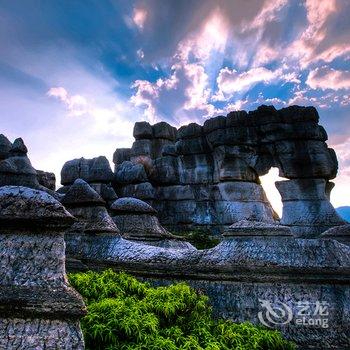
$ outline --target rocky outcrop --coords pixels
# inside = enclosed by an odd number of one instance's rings
[[[106,203],[108,207],[118,198],[111,184],[114,176],[106,157],[102,156],[96,158],[88,159],[83,158],[70,160],[65,163],[61,171],[61,183],[63,186],[57,191],[62,194],[67,192],[76,179],[81,179],[87,182],[103,199]]]
[[[292,179],[294,180],[280,181],[275,183],[281,195],[283,204],[283,213],[280,224],[289,226],[295,236],[303,238],[312,238],[317,237],[323,232],[335,226],[341,226],[347,223],[337,213],[329,201],[329,196],[326,192],[326,180],[322,179]]]
[[[65,273],[65,245],[63,235],[63,231],[73,223],[74,219],[59,202],[45,192],[19,186],[5,186],[0,188],[0,311],[0,349],[47,349],[51,348],[60,349],[84,349],[83,337],[78,320],[85,314],[85,308],[81,297],[68,285]]]
[[[281,224],[289,226],[296,235],[315,236],[331,226],[343,224],[329,203],[330,181],[337,174],[337,161],[334,151],[326,146],[327,135],[322,126],[318,125],[319,117],[315,108],[294,106],[277,110],[271,106],[261,106],[257,110],[248,113],[244,111],[232,112],[225,116],[220,116],[207,120],[203,126],[192,123],[177,130],[163,122],[152,126],[146,122],[135,123],[134,133],[135,141],[130,149],[116,149],[114,156],[115,169],[114,186],[120,197],[135,197],[146,201],[158,210],[160,223],[171,230],[184,230],[194,228],[208,228],[212,231],[223,231],[235,222],[242,220],[258,221],[273,224],[278,217],[271,207],[260,184],[259,177],[266,174],[273,167],[277,167],[281,176],[291,180],[290,185],[304,180],[310,183],[324,182],[323,194],[318,203],[322,209],[318,218],[313,214],[314,206],[308,205],[302,197],[298,197],[299,212],[303,206],[303,219],[298,225],[290,215],[290,200],[284,198],[285,208]],[[281,191],[287,186],[287,184],[278,186]],[[305,234],[299,232],[306,229]]]
[[[115,237],[99,235],[95,237],[87,235],[78,239],[71,238],[67,243],[67,249],[86,264],[86,269],[99,269],[107,266],[117,270],[127,271],[157,284],[169,284],[179,280],[184,280],[192,286],[208,295],[215,315],[238,322],[248,321],[262,325],[262,320],[269,323],[270,310],[282,313],[269,325],[282,331],[285,336],[294,341],[303,349],[348,349],[350,345],[350,326],[348,304],[350,293],[349,283],[350,255],[350,247],[330,239],[299,239],[286,235],[289,229],[275,230],[272,235],[268,226],[257,224],[257,230],[251,231],[254,224],[241,223],[231,234],[215,247],[207,250],[167,249],[141,244]],[[305,324],[301,323],[300,309],[306,307]]]
[[[0,186],[13,185],[19,185],[37,189],[40,187],[36,171],[33,167],[27,155],[28,150],[21,138],[16,139],[12,144],[2,133],[0,136]]]
[[[157,211],[148,204],[138,199],[125,197],[127,198],[120,198],[113,203],[111,207],[114,222],[122,233],[124,238],[130,240],[141,242],[147,244],[177,249],[195,249],[191,244],[182,240],[181,237],[174,236],[161,226],[157,217]]]
[[[322,233],[321,237],[327,239],[333,239],[350,246],[350,224],[344,224],[346,225],[337,226],[333,227]]]
[[[50,190],[55,191],[56,189],[56,178],[54,173],[42,171],[43,170],[36,170],[39,184]]]
[[[105,206],[105,202],[101,197],[88,183],[81,179],[77,179],[69,188],[67,192],[61,200],[61,202],[67,209],[77,220],[68,232],[73,233],[81,232],[86,233],[94,233],[98,234],[109,233],[119,234],[120,232],[109,215]]]

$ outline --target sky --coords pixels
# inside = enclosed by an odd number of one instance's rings
[[[278,108],[295,104],[316,106],[320,115],[320,122],[327,130],[329,137],[328,144],[336,150],[339,162],[339,171],[331,199],[335,207],[350,204],[350,1],[346,0],[142,0],[63,0],[59,1],[29,0],[0,0],[0,131],[12,141],[19,136],[23,138],[29,150],[29,156],[35,168],[55,172],[57,177],[65,161],[75,158],[104,155],[111,160],[114,149],[122,147],[130,147],[133,141],[132,131],[135,121],[147,120],[152,123],[164,120],[177,127],[192,122],[203,124],[205,119],[240,109],[253,110],[262,104],[271,104]],[[273,185],[279,174],[273,168],[270,174],[263,178],[263,185],[275,208],[280,212],[280,198]]]

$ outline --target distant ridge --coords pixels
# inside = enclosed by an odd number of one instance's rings
[[[337,208],[336,209],[337,213],[344,219],[349,222],[350,222],[350,206],[342,206]]]

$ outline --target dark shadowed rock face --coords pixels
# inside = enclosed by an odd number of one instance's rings
[[[39,184],[53,191],[55,191],[56,187],[56,178],[54,173],[42,171],[43,170],[36,170]]]
[[[329,202],[330,180],[336,176],[338,166],[335,152],[326,145],[327,134],[323,127],[318,124],[319,118],[316,108],[310,107],[291,106],[277,111],[273,106],[263,106],[248,113],[244,111],[231,112],[226,116],[220,116],[206,120],[203,126],[193,123],[181,127],[177,130],[164,122],[152,125],[146,122],[135,123],[134,131],[135,141],[131,149],[117,149],[114,158],[116,169],[114,184],[119,196],[134,196],[149,201],[152,206],[158,210],[161,223],[172,229],[208,228],[214,231],[222,231],[234,222],[246,219],[271,223],[276,220],[276,215],[265,197],[257,194],[263,191],[260,185],[259,176],[265,175],[273,167],[279,167],[280,176],[293,180],[312,180],[323,179],[326,184],[327,197],[322,204],[329,207],[325,221],[309,222],[311,230],[318,225],[314,234],[318,235],[331,223],[341,224],[337,217],[330,219],[332,208]],[[217,187],[236,189],[225,193],[220,198],[216,198]],[[161,194],[174,191],[175,186],[179,194],[165,199]],[[180,198],[184,192],[193,192],[189,198]],[[295,225],[284,216],[283,222],[291,226]],[[306,205],[304,210],[313,212],[311,206]],[[252,192],[252,184],[261,189]],[[286,199],[284,204],[289,205]]]

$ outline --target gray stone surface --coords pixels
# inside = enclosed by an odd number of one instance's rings
[[[125,161],[119,165],[116,166],[115,173],[114,182],[119,185],[122,184],[140,183],[149,181],[148,180],[148,179],[145,169],[143,165],[139,163],[135,164],[130,161]]]
[[[157,211],[148,204],[147,203],[135,198],[129,197],[125,197],[127,198],[120,198],[118,199],[112,204],[111,209],[114,213],[131,213],[136,214],[134,213],[147,214],[153,214],[153,215],[157,214]]]
[[[78,319],[86,313],[82,298],[68,284],[65,272],[65,245],[63,231],[72,224],[73,218],[59,202],[45,192],[18,186],[5,186],[0,188],[0,340],[0,349],[84,349],[84,342]]]
[[[27,155],[27,148],[21,138],[16,139],[13,144],[3,135],[0,135],[0,186],[14,185],[17,186],[24,186],[37,189],[40,187],[37,176],[37,172],[33,167]]]
[[[0,348],[6,350],[18,349],[25,350],[41,349],[52,350],[84,350],[84,343],[79,323],[73,321],[69,322],[58,320],[28,319],[24,319],[16,318],[12,319],[0,318],[0,341]]]
[[[319,237],[321,233],[334,226],[344,225],[346,222],[338,215],[328,199],[326,192],[326,181],[322,179],[300,179],[296,180],[289,180],[276,182],[276,186],[281,195],[283,204],[283,212],[281,220],[281,224],[290,227],[294,236],[308,238]]]
[[[260,300],[264,300],[278,306],[279,301],[287,304],[295,316],[300,309],[300,302],[309,302],[313,311],[317,302],[326,302],[328,313],[328,328],[298,325],[294,319],[287,325],[274,325],[287,337],[298,343],[302,349],[314,348],[327,349],[330,345],[335,349],[347,349],[350,345],[349,331],[350,327],[348,301],[350,294],[349,282],[350,248],[333,240],[325,239],[297,239],[285,236],[267,238],[262,236],[252,237],[229,237],[212,249],[199,251],[186,249],[173,249],[148,246],[109,236],[99,236],[95,239],[84,234],[79,237],[71,237],[67,244],[67,252],[77,252],[77,256],[82,259],[88,268],[97,268],[109,266],[117,270],[129,271],[136,275],[149,278],[159,284],[168,284],[176,280],[184,280],[209,295],[215,315],[238,322],[249,321],[259,324],[258,313],[267,311],[262,308]]]
[[[310,107],[291,106],[277,111],[273,106],[263,106],[248,113],[244,111],[231,112],[226,116],[220,116],[206,120],[203,126],[193,123],[180,127],[177,131],[164,122],[151,126],[147,123],[139,123],[135,125],[136,141],[133,146],[133,162],[139,162],[138,157],[148,157],[147,164],[146,177],[140,176],[135,181],[135,176],[122,176],[123,182],[118,179],[120,162],[115,161],[117,168],[117,180],[114,187],[122,184],[127,195],[138,196],[137,192],[131,190],[130,184],[149,182],[155,190],[155,196],[142,196],[143,199],[152,200],[153,205],[159,209],[159,216],[161,223],[180,230],[192,223],[193,227],[207,225],[214,229],[222,232],[227,225],[229,220],[244,219],[271,221],[279,219],[266,199],[263,204],[256,204],[256,197],[237,199],[243,193],[249,193],[249,183],[260,183],[259,176],[266,175],[272,167],[278,167],[280,176],[295,180],[325,181],[327,187],[310,190],[299,189],[299,205],[285,200],[285,213],[290,212],[292,206],[297,205],[296,212],[304,211],[304,220],[299,228],[294,226],[294,233],[300,236],[316,236],[329,227],[314,219],[316,215],[314,202],[307,204],[306,196],[311,197],[319,191],[326,192],[326,199],[322,199],[322,215],[326,215],[331,226],[339,219],[333,216],[334,211],[329,201],[331,186],[329,180],[336,176],[338,166],[335,152],[326,145],[327,134],[323,127],[318,124],[319,118],[316,108]],[[178,189],[174,201],[167,199],[165,187],[183,186],[188,194],[189,185],[195,201],[205,202],[200,204],[201,208],[192,210],[191,198],[182,198],[182,190]],[[234,182],[247,184],[247,190],[231,191],[227,192],[224,199],[216,198],[216,193],[212,191],[213,186],[225,186]],[[207,187],[200,195],[196,195],[198,186]],[[293,218],[289,222],[285,214],[285,224],[292,224]],[[184,207],[188,209],[185,213],[181,212]],[[116,155],[124,152],[116,150]],[[240,210],[245,212],[238,216]],[[186,205],[179,201],[187,201]],[[206,199],[204,193],[208,194]]]
[[[136,198],[120,198],[114,202],[111,207],[114,222],[122,233],[124,238],[131,240],[153,245],[158,246],[176,249],[195,249],[190,243],[184,242],[182,238],[173,235],[164,228],[161,225],[156,215],[157,211],[148,204]]]
[[[76,179],[65,194],[61,201],[62,204],[67,207],[82,206],[86,205],[89,206],[104,206],[105,204],[104,200],[101,197],[88,183],[81,179]]]
[[[56,187],[56,178],[54,173],[42,171],[43,170],[36,170],[39,184],[53,191],[55,191]]]
[[[77,179],[64,196],[61,201],[69,211],[77,220],[68,232],[74,233],[78,232],[99,233],[103,233],[107,232],[116,234],[120,233],[118,229],[109,215],[105,206],[106,204],[96,191],[83,180]]]
[[[102,183],[110,183],[113,179],[113,173],[111,169],[108,161],[106,157],[102,156],[90,159],[81,158],[68,161],[65,163],[61,171],[61,185],[71,185],[75,180],[80,178],[84,180],[89,183],[95,183],[93,182]]]
[[[153,138],[153,132],[152,127],[148,122],[142,121],[144,122],[136,122],[134,126],[133,135],[136,140],[143,139],[149,139]]]
[[[223,234],[226,237],[241,237],[239,236],[247,237],[251,237],[262,236],[267,238],[271,237],[288,236],[292,236],[291,232],[289,227],[278,225],[271,223],[267,223],[259,221],[240,220],[229,227]]]
[[[339,241],[339,242],[350,246],[350,224],[343,224],[345,225],[337,226],[333,227],[322,233],[321,238],[329,239],[333,239]]]

